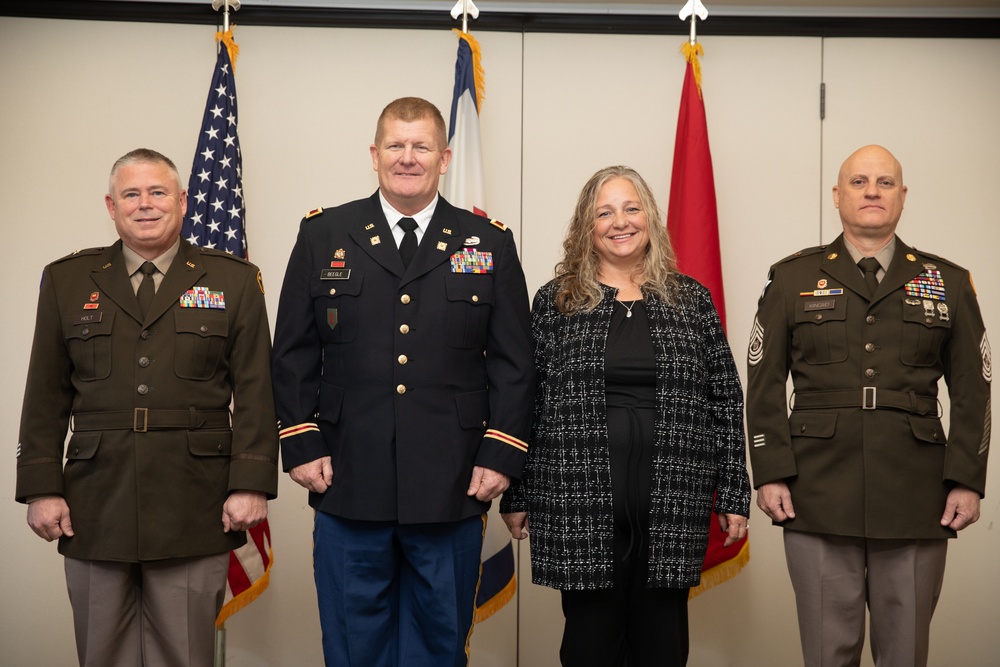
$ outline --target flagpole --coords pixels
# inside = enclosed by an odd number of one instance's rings
[[[214,667],[225,667],[226,655],[226,629],[224,623],[220,626],[217,626],[215,630],[214,661]],[[212,7],[216,11],[223,7],[223,33],[229,32],[230,28],[230,7],[234,11],[240,10],[241,4],[240,0],[213,0]]]

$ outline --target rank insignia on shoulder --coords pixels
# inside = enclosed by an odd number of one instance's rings
[[[502,231],[506,231],[507,230],[507,226],[503,223],[498,220],[494,219],[491,219],[489,223],[498,228]]]
[[[319,207],[308,212],[305,217],[308,219],[322,213],[323,211],[323,207]]]
[[[494,269],[492,252],[482,252],[475,250],[463,249],[453,254],[450,259],[452,271],[454,273],[468,273],[477,274],[492,273]]]

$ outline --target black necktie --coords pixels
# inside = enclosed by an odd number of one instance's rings
[[[404,235],[399,247],[399,251],[405,268],[409,265],[416,252],[418,246],[417,237],[415,231],[417,224],[415,220],[411,218],[403,218],[399,220],[398,224],[404,231]]]
[[[866,257],[859,260],[858,265],[864,272],[864,279],[869,291],[869,295],[873,297],[878,285],[876,274],[880,267],[878,260],[873,257]]]
[[[143,277],[137,292],[137,299],[139,304],[141,316],[144,320],[155,295],[155,286],[153,278],[153,274],[156,270],[156,266],[150,261],[146,261],[140,267]]]

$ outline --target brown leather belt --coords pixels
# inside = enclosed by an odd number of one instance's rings
[[[792,410],[827,408],[860,408],[865,410],[886,409],[896,409],[919,415],[929,415],[940,416],[938,399],[931,397],[918,396],[913,392],[905,392],[882,389],[875,387],[863,387],[855,390],[845,390],[798,392],[793,394]]]
[[[229,410],[218,410],[200,411],[190,407],[188,410],[135,408],[131,410],[73,413],[70,427],[73,432],[115,430],[131,430],[137,432],[146,432],[152,430],[215,428],[227,428],[231,426]]]

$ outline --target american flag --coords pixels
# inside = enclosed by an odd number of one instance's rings
[[[237,104],[235,80],[228,47],[220,46],[188,186],[188,207],[181,234],[192,245],[221,250],[244,258],[248,255],[244,226],[244,203],[241,178],[242,174],[241,152],[237,131]]]
[[[193,245],[220,250],[243,258],[247,258],[240,144],[237,133],[237,97],[230,48],[235,53],[237,49],[230,30],[215,37],[221,41],[188,186],[188,209],[180,235]],[[228,618],[257,598],[268,586],[273,554],[271,549],[269,524],[267,520],[247,532],[247,544],[231,552],[224,604],[215,622],[220,629]]]

